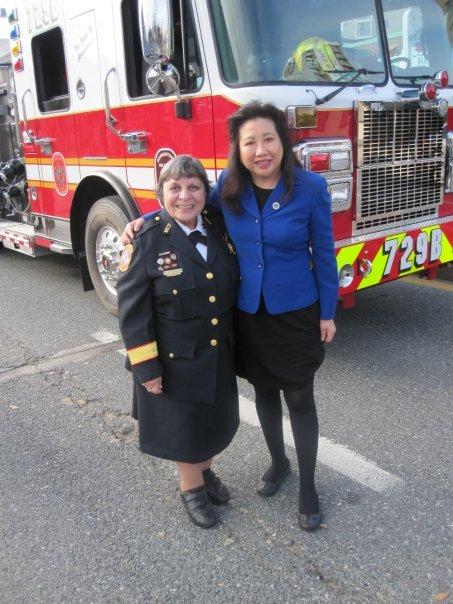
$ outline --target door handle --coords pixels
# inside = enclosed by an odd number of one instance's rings
[[[38,145],[40,148],[41,153],[44,155],[51,155],[52,153],[52,143],[54,139],[53,139],[45,137],[41,138],[36,138],[34,139],[34,143]]]
[[[23,142],[29,142],[35,144],[36,140],[33,131],[29,129],[25,101],[25,97],[28,92],[31,96],[32,95],[30,87],[24,91],[24,92],[21,98],[21,103],[23,116],[24,126],[24,133],[28,136],[29,140]]]
[[[127,149],[130,154],[145,153],[147,149],[147,144],[146,140],[148,136],[146,132],[139,131],[133,132],[122,132],[122,130],[116,127],[117,121],[114,117],[111,112],[109,90],[108,84],[109,78],[112,73],[116,72],[116,68],[112,67],[107,73],[104,80],[105,112],[105,123],[109,130],[127,144]]]

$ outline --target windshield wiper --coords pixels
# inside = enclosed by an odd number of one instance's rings
[[[357,80],[361,75],[373,75],[385,73],[382,71],[377,71],[369,70],[365,68],[361,68],[359,69],[333,70],[326,71],[329,73],[352,73],[354,74],[352,78],[345,82],[338,88],[321,98],[316,97],[315,104],[318,105],[323,104],[333,98],[343,90],[350,84]]]

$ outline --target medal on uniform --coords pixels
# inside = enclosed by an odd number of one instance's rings
[[[133,249],[133,245],[131,244],[127,244],[123,249],[120,256],[119,267],[120,272],[125,272],[128,270],[132,257]]]
[[[163,275],[166,277],[171,277],[180,275],[183,271],[183,269],[180,265],[179,260],[177,254],[171,251],[160,252],[157,260],[158,270],[162,271]]]
[[[232,243],[231,242],[227,233],[224,233],[223,238],[225,242],[230,253],[236,255],[236,252]]]

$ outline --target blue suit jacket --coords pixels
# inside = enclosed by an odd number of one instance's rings
[[[248,313],[255,313],[258,309],[262,291],[268,313],[278,314],[308,306],[319,300],[322,320],[334,318],[338,291],[338,277],[332,233],[330,197],[325,179],[318,175],[296,168],[293,195],[285,200],[285,188],[281,179],[261,212],[250,182],[241,199],[242,212],[235,215],[221,199],[221,190],[227,174],[226,169],[221,175],[210,196],[210,203],[222,210],[229,234],[237,252],[241,276],[237,307]]]

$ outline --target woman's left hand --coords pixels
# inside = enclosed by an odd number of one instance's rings
[[[335,320],[320,320],[320,329],[321,341],[327,343],[331,342],[333,339],[336,331],[336,327],[334,321]]]

